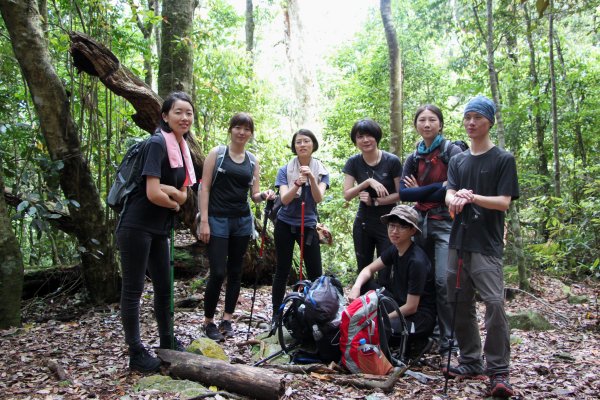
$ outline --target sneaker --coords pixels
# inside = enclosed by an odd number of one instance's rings
[[[224,336],[221,334],[219,330],[215,324],[211,322],[205,325],[204,326],[204,330],[207,337],[215,341],[219,342],[224,340]]]
[[[130,357],[129,362],[129,366],[130,370],[146,373],[156,372],[160,370],[161,362],[158,358],[152,356],[144,347],[140,347],[142,348],[132,350],[131,348],[129,351]]]
[[[472,378],[480,376],[484,374],[483,366],[481,362],[467,363],[460,363],[455,366],[451,366],[448,371],[445,371],[449,377]]]
[[[171,349],[171,338],[170,336],[160,337],[160,348],[163,349]],[[186,351],[184,346],[176,336],[174,339],[174,350],[177,351],[184,352]]]
[[[227,320],[222,320],[218,328],[221,333],[224,337],[232,337],[234,336],[234,332],[232,326],[231,321]]]
[[[508,374],[498,374],[490,376],[490,395],[493,397],[508,398],[514,395],[514,391],[512,387],[509,383]]]

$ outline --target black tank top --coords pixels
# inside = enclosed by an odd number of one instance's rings
[[[221,167],[211,188],[209,202],[208,212],[209,216],[222,217],[240,217],[249,215],[248,194],[253,173],[251,163],[247,154],[246,154],[243,162],[239,164],[233,161],[229,155],[229,150],[227,148]]]

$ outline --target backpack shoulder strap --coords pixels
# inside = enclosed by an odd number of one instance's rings
[[[216,160],[215,161],[215,165],[213,170],[212,183],[213,185],[215,181],[218,173],[222,171],[221,167],[228,147],[225,145],[219,145],[218,147]]]
[[[448,164],[450,157],[450,152],[455,145],[448,139],[444,139],[444,141],[440,150],[439,157],[445,164]]]
[[[393,365],[397,366],[401,361],[394,359],[388,343],[388,332],[392,335],[399,333],[402,337],[400,348],[400,355],[403,356],[404,354],[408,332],[406,320],[400,311],[397,302],[392,298],[384,295],[378,291],[377,294],[378,304],[377,313],[377,317],[379,328],[380,346],[383,353]],[[400,321],[400,332],[396,332],[392,331],[390,319],[388,315],[396,310],[396,312]]]
[[[246,150],[245,152],[249,159],[251,166],[251,172],[252,176],[249,186],[252,186],[254,182],[254,176],[255,166],[257,162],[257,160],[253,153],[250,153],[252,152]]]

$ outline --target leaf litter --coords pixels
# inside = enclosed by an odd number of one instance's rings
[[[151,390],[138,391],[137,383],[143,375],[128,371],[128,359],[120,321],[118,304],[90,308],[72,294],[49,301],[26,304],[23,327],[0,331],[0,399],[123,399],[132,400],[161,398],[166,400],[184,398],[176,393],[157,393]],[[536,274],[531,281],[536,297],[551,306],[553,313],[542,302],[522,294],[507,302],[506,309],[509,313],[530,310],[541,313],[558,328],[544,332],[511,330],[511,381],[517,393],[516,399],[596,399],[600,397],[600,323],[598,297],[600,286],[595,281],[572,284],[571,293],[587,296],[588,302],[569,305],[564,282]],[[438,368],[441,361],[439,355],[427,355],[427,364],[415,369],[438,378],[425,385],[407,376],[400,378],[391,394],[339,386],[320,374],[302,375],[276,370],[287,383],[283,399],[382,399],[386,398],[443,399],[444,379]],[[232,361],[251,364],[250,346],[245,344],[253,289],[245,286],[241,291],[236,312],[235,336],[222,346]],[[193,308],[176,309],[175,331],[179,339],[186,345],[201,335],[202,301]],[[152,311],[151,285],[147,282],[141,310],[141,333],[143,342],[152,349],[158,346],[157,330]],[[449,380],[448,397],[454,399],[485,398],[486,381]],[[270,320],[270,287],[262,286],[257,289],[253,320],[265,322],[251,328],[251,337],[265,330]],[[176,281],[175,301],[203,294],[204,285],[194,293],[192,281]],[[60,381],[47,365],[51,359],[65,371],[68,380]],[[477,303],[482,337],[485,333],[481,319],[484,312],[483,303]],[[77,318],[69,321],[64,316],[70,313]],[[223,307],[223,295],[218,306]]]

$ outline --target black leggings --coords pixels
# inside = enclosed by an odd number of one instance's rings
[[[374,252],[376,251],[377,257],[380,257],[383,251],[391,245],[387,232],[387,228],[385,224],[381,223],[380,217],[357,217],[353,224],[353,238],[355,253],[357,261],[357,269],[359,273],[366,266],[373,262],[374,258]]]
[[[211,235],[208,247],[208,256],[210,267],[210,271],[205,293],[204,312],[206,318],[214,318],[215,313],[223,281],[227,276],[227,286],[225,294],[225,305],[224,312],[230,314],[234,313],[240,290],[243,258],[248,246],[250,236],[231,236],[228,238],[222,238]]]
[[[285,295],[286,286],[291,268],[295,242],[300,246],[300,227],[292,226],[279,220],[275,224],[274,235],[277,260],[277,265],[272,288],[272,302],[274,315],[276,313]],[[305,227],[305,236],[303,258],[306,269],[308,279],[312,281],[322,275],[322,265],[321,260],[320,245],[317,234],[314,228]]]
[[[140,301],[144,287],[146,268],[149,271],[154,289],[154,311],[160,337],[164,337],[170,335],[170,284],[169,261],[169,244],[167,235],[158,235],[140,230],[128,228],[120,228],[116,235],[118,247],[120,251],[122,272],[121,311],[122,322],[125,335],[125,340],[130,349],[136,349],[141,347],[139,316],[140,312]]]

